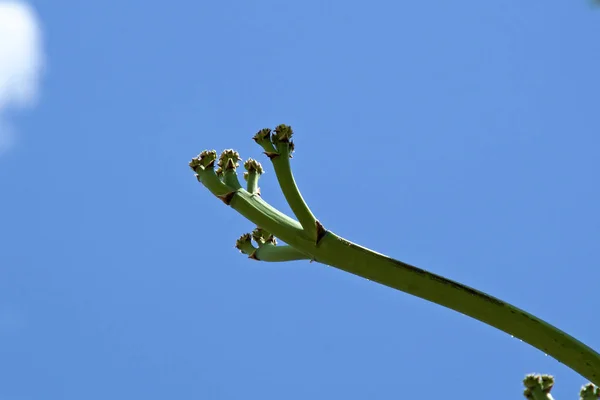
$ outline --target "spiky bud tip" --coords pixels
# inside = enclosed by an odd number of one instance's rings
[[[219,158],[218,165],[221,168],[225,170],[230,169],[236,169],[239,165],[238,163],[241,159],[238,152],[232,149],[225,149],[221,154]]]
[[[275,128],[275,132],[272,138],[273,142],[275,143],[279,142],[284,143],[289,143],[291,140],[293,133],[292,127],[284,124],[280,124]]]
[[[215,150],[204,150],[197,156],[190,161],[189,165],[191,169],[195,171],[199,167],[205,168],[212,167],[217,157],[217,154]]]
[[[251,242],[252,238],[251,234],[249,233],[247,233],[242,235],[237,239],[235,247],[241,250],[243,246],[244,247],[249,243]]]
[[[256,249],[252,244],[252,238],[251,234],[247,233],[241,236],[237,239],[235,247],[242,253],[247,255],[253,258],[254,252],[255,254]]]
[[[541,400],[542,399],[548,400],[552,398],[550,392],[554,384],[554,377],[550,375],[532,374],[528,374],[523,381],[526,388],[524,392],[524,396],[529,399]]]
[[[286,153],[290,159],[291,158],[294,151],[294,144],[292,140],[293,131],[291,127],[287,125],[281,124],[276,127],[275,131],[272,135],[271,140],[277,150],[277,155],[284,153]],[[268,153],[267,155],[272,158]]]
[[[542,375],[541,378],[542,390],[547,393],[549,393],[553,387],[555,382],[554,377],[550,375]]]
[[[532,388],[538,386],[536,385],[541,385],[541,376],[538,374],[529,374],[524,378],[523,383],[526,388]]]
[[[580,396],[581,400],[595,400],[599,398],[600,398],[600,389],[592,383],[588,383],[581,388],[580,392]]]
[[[252,238],[253,238],[255,242],[259,244],[259,246],[264,244],[266,243],[274,245],[278,244],[275,238],[272,234],[265,230],[259,227],[258,227],[253,230],[252,234]]]
[[[271,131],[272,130],[268,128],[264,128],[254,135],[253,139],[258,143],[259,143],[266,140],[270,140]]]
[[[252,173],[263,174],[264,172],[262,165],[257,160],[250,158],[249,159],[245,161],[244,166],[246,170],[250,173]]]

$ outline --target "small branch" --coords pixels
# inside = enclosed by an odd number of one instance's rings
[[[241,236],[237,239],[235,247],[241,252],[246,255],[251,256],[256,250],[252,243],[252,238],[250,234],[246,233]]]
[[[247,182],[247,191],[252,194],[260,194],[260,190],[258,186],[258,182],[260,175],[262,175],[264,171],[262,165],[257,161],[251,158],[249,158],[244,164],[246,171],[244,174],[244,177]]]
[[[222,182],[214,171],[214,163],[216,159],[216,151],[212,150],[205,150],[196,157],[192,159],[189,165],[192,170],[196,172],[196,176],[197,180],[210,190],[217,197],[223,196],[232,191],[233,190]]]
[[[256,260],[268,262],[281,262],[301,260],[309,260],[310,257],[296,249],[288,245],[280,246],[275,246],[275,241],[272,235],[268,242],[261,240],[258,248],[254,247],[251,242],[253,235],[249,234],[244,234],[236,241],[236,247],[243,253]]]
[[[265,154],[269,157],[272,163],[281,189],[287,202],[308,236],[316,243],[318,241],[317,226],[317,220],[304,200],[295,181],[291,170],[290,159],[294,149],[294,145],[291,139],[293,132],[290,126],[280,124],[270,136],[270,141],[268,139],[270,131],[266,129],[261,130],[253,139],[265,149]]]
[[[238,179],[236,169],[239,165],[240,156],[237,152],[231,149],[223,151],[219,159],[218,165],[223,175],[223,181],[226,185],[235,190],[240,189],[241,185]]]

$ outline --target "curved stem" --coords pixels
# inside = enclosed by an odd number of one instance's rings
[[[596,385],[600,385],[600,355],[590,348],[564,332],[540,319],[510,304],[467,286],[381,254],[348,241],[327,230],[317,246],[297,222],[275,209],[258,196],[253,195],[242,189],[228,194],[229,205],[249,220],[273,234],[302,253],[312,256],[314,261],[329,265],[454,310],[478,320],[514,336],[535,347],[576,371]],[[207,179],[201,181],[216,194],[224,188],[214,182],[216,176],[205,170]]]
[[[494,327],[522,340],[568,366],[595,384],[600,384],[600,354],[566,333],[538,318],[510,304],[467,286],[375,252],[346,240],[328,231],[314,253],[316,261],[329,265],[435,303],[454,310]]]
[[[457,311],[512,335],[553,357],[596,384],[600,386],[600,354],[559,329],[532,315],[510,304],[467,286],[381,254],[348,241],[323,228],[314,216],[302,197],[292,174],[289,159],[293,148],[291,127],[279,125],[273,137],[269,129],[260,130],[254,138],[265,150],[272,162],[283,193],[290,207],[298,219],[298,222],[271,206],[255,192],[255,183],[249,185],[249,192],[240,187],[234,171],[240,156],[232,150],[223,151],[218,167],[230,170],[223,183],[212,168],[216,155],[216,151],[205,151],[190,163],[200,181],[215,195],[257,226],[285,242],[289,246],[275,246],[265,243],[256,248],[245,242],[249,237],[243,236],[238,248],[253,258],[268,261],[279,261],[307,259],[326,264]],[[251,167],[262,172],[256,165]]]
[[[270,157],[281,189],[287,202],[308,236],[312,238],[315,243],[317,240],[317,223],[315,217],[303,198],[296,183],[291,170],[290,159],[290,153],[289,144],[280,147],[278,155]]]

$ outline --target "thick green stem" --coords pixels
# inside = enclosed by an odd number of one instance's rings
[[[341,238],[331,232],[327,232],[313,253],[315,260],[435,303],[454,310],[499,329],[533,346],[573,369],[592,382],[598,384],[600,380],[600,355],[592,349],[566,333],[538,318],[510,304],[467,286],[375,252]]]

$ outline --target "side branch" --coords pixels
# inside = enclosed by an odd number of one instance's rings
[[[291,139],[293,133],[291,127],[284,125],[279,125],[271,135],[270,129],[263,129],[254,136],[254,140],[265,149],[265,154],[269,157],[273,165],[277,179],[285,198],[287,202],[308,236],[316,243],[318,239],[317,228],[317,220],[303,198],[292,174],[290,160],[294,147],[293,143]]]
[[[266,242],[257,238],[253,235],[249,234],[243,234],[237,241],[235,247],[250,258],[255,260],[269,262],[281,262],[301,260],[310,260],[309,256],[288,245],[281,246],[277,246],[274,238]],[[253,238],[258,244],[258,248],[251,243]]]

